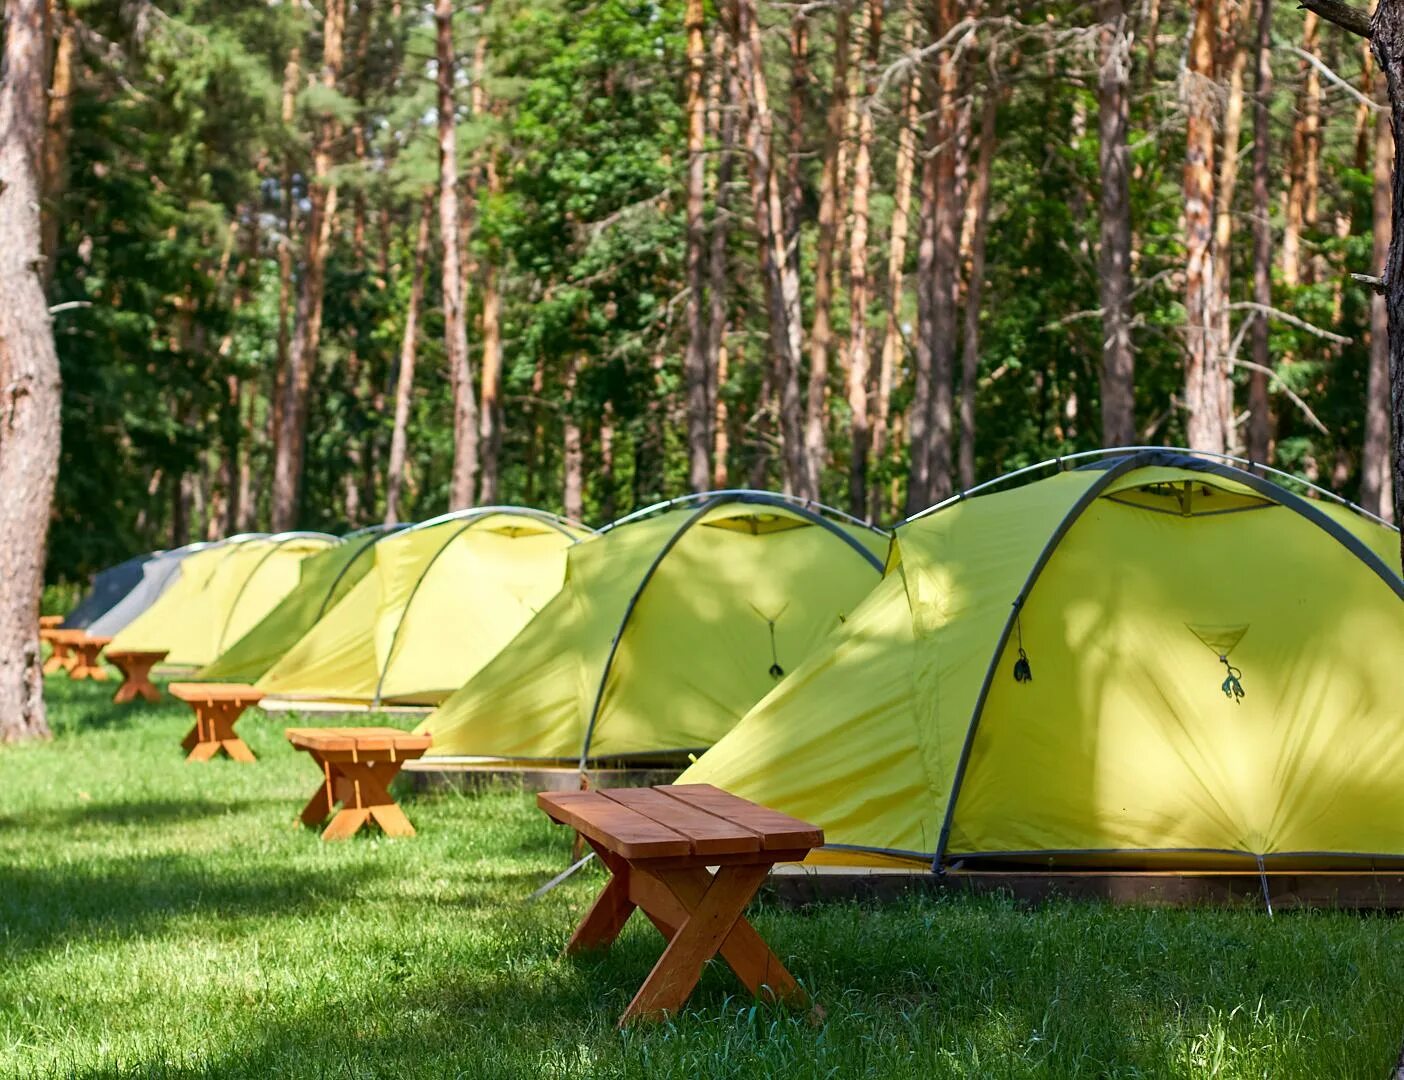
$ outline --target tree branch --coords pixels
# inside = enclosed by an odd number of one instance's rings
[[[1243,367],[1265,374],[1276,387],[1296,405],[1310,423],[1323,434],[1329,435],[1330,431],[1319,419],[1301,397],[1291,390],[1277,372],[1272,369],[1251,361],[1236,359],[1231,366]]]
[[[1371,38],[1371,21],[1367,12],[1340,0],[1300,0],[1299,8],[1311,11],[1339,27],[1367,39]]]

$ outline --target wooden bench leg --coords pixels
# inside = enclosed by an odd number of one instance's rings
[[[209,761],[222,750],[232,759],[244,763],[252,763],[257,760],[246,743],[235,734],[234,725],[244,710],[244,706],[232,702],[192,702],[197,719],[195,728],[181,744],[189,751],[187,762]]]
[[[342,807],[323,834],[323,840],[335,840],[351,836],[373,820],[386,835],[394,837],[414,837],[414,827],[389,793],[388,788],[402,766],[397,762],[378,762],[370,763],[336,762],[330,764],[332,771],[332,789],[329,795],[333,802],[340,802]]]
[[[113,663],[123,675],[123,681],[114,695],[113,703],[122,704],[133,701],[139,696],[148,702],[155,703],[160,702],[160,693],[150,681],[150,671],[154,665],[144,662],[120,661],[113,659]]]
[[[323,781],[299,816],[299,820],[305,825],[311,827],[319,826],[333,812],[336,802],[334,779],[332,768],[322,757],[313,751],[308,751],[323,771]]]
[[[592,842],[591,846],[611,873],[605,887],[571,937],[564,950],[564,955],[573,955],[584,951],[608,948],[617,938],[637,905],[631,898],[631,875],[628,863]]]
[[[704,963],[718,952],[769,871],[768,864],[721,867],[695,906],[690,907],[686,920],[677,928],[659,960],[620,1019],[621,1026],[639,1018],[656,1018],[681,1008],[699,980]]]

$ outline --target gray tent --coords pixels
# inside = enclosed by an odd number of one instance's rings
[[[61,625],[65,629],[85,629],[109,611],[143,580],[143,567],[162,553],[154,552],[137,556],[98,572],[94,577],[91,588],[67,616]]]
[[[88,634],[98,637],[113,637],[149,608],[176,579],[184,559],[195,552],[230,541],[207,543],[194,543],[181,548],[155,554],[141,565],[141,580],[116,603],[87,626]]]

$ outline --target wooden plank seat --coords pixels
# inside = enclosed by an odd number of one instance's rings
[[[182,741],[182,746],[188,753],[187,761],[208,761],[222,751],[235,761],[250,763],[256,760],[251,750],[235,733],[234,726],[245,709],[262,699],[264,693],[251,685],[210,683],[171,683],[168,688],[171,695],[191,706],[196,716],[196,724]]]
[[[150,680],[150,671],[168,655],[168,651],[110,650],[105,653],[105,658],[120,670],[124,680],[114,695],[113,702],[119,704],[134,701],[138,696],[151,703],[160,701],[160,692]]]
[[[39,626],[41,630],[58,628],[64,620],[65,616],[61,615],[41,615],[39,618]]]
[[[321,835],[324,841],[349,838],[374,821],[388,837],[413,837],[415,830],[388,790],[404,763],[422,756],[432,743],[431,735],[419,735],[388,727],[286,728],[286,736],[294,748],[308,752],[322,770],[323,781],[299,817],[304,824],[315,828],[331,815],[332,819]]]
[[[54,632],[52,640],[57,648],[61,642],[69,650],[64,662],[70,679],[76,681],[106,681],[109,677],[100,660],[103,649],[111,642],[112,638],[90,636],[85,630],[59,630]]]
[[[704,963],[719,952],[751,994],[796,1004],[808,1002],[804,992],[745,917],[743,912],[775,863],[801,860],[824,841],[822,829],[708,785],[673,785],[648,788],[538,793],[538,804],[555,822],[576,829],[609,869],[612,876],[566,946],[567,955],[612,944],[636,907],[640,908],[667,940],[665,951],[619,1020],[621,1026],[637,1019],[655,1019],[682,1008],[700,978]]]

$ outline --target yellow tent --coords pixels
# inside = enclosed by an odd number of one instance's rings
[[[443,704],[419,729],[435,736],[430,755],[585,761],[683,752],[708,747],[829,633],[879,580],[887,534],[773,494],[739,492],[692,497],[647,510],[608,528],[596,541],[571,550],[564,589],[512,644]]]
[[[1404,858],[1404,582],[1383,553],[1398,550],[1398,531],[1335,511],[1259,477],[1185,453],[1141,450],[1009,490],[958,500],[897,529],[887,577],[824,650],[793,674],[684,775],[683,782],[707,782],[823,825],[829,845],[818,861],[861,862],[897,858],[946,866],[1063,866],[1297,868],[1324,865],[1367,867]]]
[[[115,636],[111,650],[167,650],[167,666],[199,667],[209,663],[272,610],[298,582],[301,560],[339,543],[336,537],[318,533],[287,533],[270,536],[245,534],[200,550],[183,559],[177,580],[144,612]]]
[[[372,547],[374,565],[256,684],[268,694],[280,698],[372,704],[435,704],[452,692],[501,649],[560,589],[569,547],[592,534],[591,530],[537,510],[494,507],[455,512],[383,538]]]

